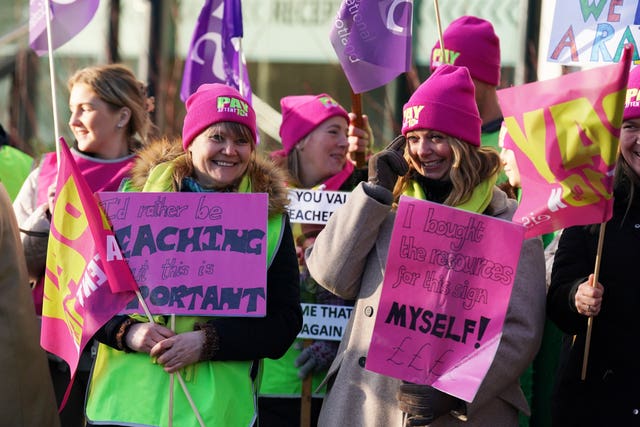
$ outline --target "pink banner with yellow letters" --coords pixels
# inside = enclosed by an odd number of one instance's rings
[[[473,399],[493,360],[499,344],[517,268],[525,228],[518,224],[404,196],[400,200],[391,239],[380,302],[365,368],[375,372],[414,383],[431,385],[435,388],[469,402]]]
[[[514,151],[521,177],[522,199],[512,221],[524,224],[527,230],[526,238],[544,234],[570,226],[606,222],[611,216],[614,166],[617,158],[619,137],[632,49],[627,46],[620,63],[568,74],[556,79],[528,84],[497,91],[509,137],[505,139],[504,146]]]
[[[42,319],[41,344],[44,349],[59,356],[70,365],[72,379],[82,350],[101,326],[126,306],[135,295],[136,284],[107,221],[87,183],[77,167],[68,147],[61,138],[58,176],[56,186],[56,198],[52,215],[46,263]]]

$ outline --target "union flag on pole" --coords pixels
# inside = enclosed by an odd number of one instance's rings
[[[29,33],[29,43],[32,48],[40,57],[48,52],[47,24],[47,14],[46,7],[48,2],[49,6],[49,15],[51,31],[51,49],[54,50],[66,43],[78,34],[92,19],[99,5],[99,0],[73,0],[69,1],[41,0],[30,0]]]
[[[330,34],[330,40],[354,93],[358,94],[385,85],[403,72],[409,71],[411,62],[413,0],[363,0],[357,1],[343,0],[333,24]]]
[[[240,0],[206,0],[199,15],[185,62],[180,96],[184,102],[203,83],[221,83],[235,88],[251,103],[251,87],[246,62],[241,47],[241,40],[243,36],[243,25],[241,4]]]
[[[521,177],[522,199],[512,220],[526,226],[525,237],[532,237],[575,225],[582,225],[605,222],[611,218],[613,203],[613,181],[628,78],[633,48],[627,44],[620,63],[568,74],[552,80],[537,82],[497,91],[509,137],[505,139],[504,146],[514,151]]]
[[[107,218],[78,168],[64,139],[60,138],[60,152],[58,176],[56,186],[56,198],[52,215],[46,263],[42,320],[41,344],[44,349],[59,356],[69,364],[72,379],[75,373],[81,352],[99,328],[112,317],[123,309],[135,295],[137,285],[109,225]]]

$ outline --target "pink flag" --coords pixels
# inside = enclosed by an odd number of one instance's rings
[[[56,188],[56,199],[52,216],[46,264],[41,339],[41,344],[44,349],[59,356],[70,365],[72,379],[76,370],[80,353],[98,329],[108,320],[123,309],[134,296],[137,285],[121,252],[107,220],[84,178],[78,169],[67,145],[61,137],[60,142],[60,163]]]
[[[629,70],[633,48],[627,45],[620,63],[569,74],[556,79],[538,82],[501,90],[498,95],[509,136],[503,146],[514,151],[521,177],[522,199],[512,221],[525,225],[527,238],[547,233],[570,226],[605,222],[612,216],[613,180]]]
[[[52,50],[56,49],[75,37],[91,20],[95,14],[99,4],[99,0],[83,0],[61,1],[49,0],[50,10],[52,46]],[[29,35],[29,43],[32,48],[40,57],[48,52],[48,48],[46,24],[46,0],[30,0]]]

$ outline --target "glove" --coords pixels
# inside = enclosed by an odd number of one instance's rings
[[[338,342],[326,341],[316,341],[304,349],[295,361],[295,367],[300,368],[298,372],[298,377],[302,379],[306,378],[309,373],[321,371],[328,368],[337,354]]]
[[[460,404],[459,399],[438,390],[430,386],[403,382],[398,389],[397,395],[398,405],[401,410],[408,415],[406,421],[405,426],[427,426],[441,416],[449,413],[450,411],[458,408]]]
[[[399,176],[405,175],[409,170],[409,166],[403,156],[406,141],[404,136],[399,136],[393,140],[390,144],[381,151],[372,156],[369,162],[368,173],[368,179],[369,183],[382,186],[392,192]]]

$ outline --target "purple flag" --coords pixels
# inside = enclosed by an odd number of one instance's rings
[[[344,0],[335,19],[330,35],[331,42],[354,93],[361,93],[385,85],[400,74],[409,70],[411,63],[411,44],[413,0],[361,0],[357,2],[350,0]]]
[[[82,30],[91,20],[95,14],[99,4],[99,0],[91,0],[59,1],[49,0],[50,9],[52,50],[56,49],[70,40]],[[44,55],[48,52],[48,48],[46,24],[46,6],[47,2],[44,0],[30,0],[29,37],[29,43],[32,49],[40,56]]]
[[[180,98],[184,101],[203,83],[222,83],[236,88],[251,103],[251,87],[244,57],[240,49],[240,39],[243,35],[242,14],[240,0],[206,0],[200,13],[185,62]]]

